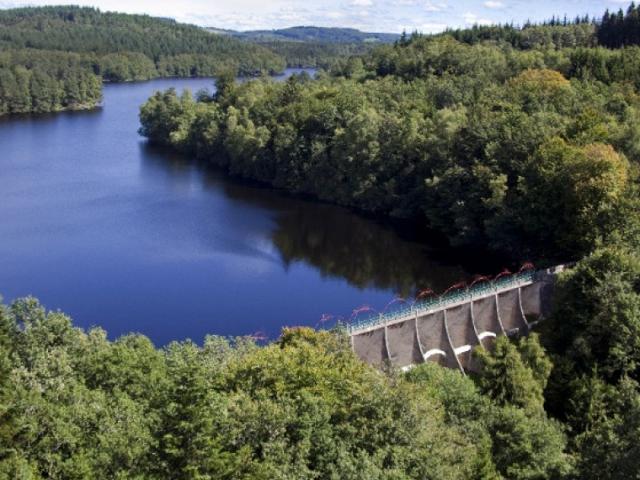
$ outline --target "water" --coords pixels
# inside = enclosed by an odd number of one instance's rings
[[[283,326],[318,325],[323,315],[348,318],[353,310],[365,303],[380,310],[400,291],[408,293],[417,288],[442,289],[468,275],[468,271],[418,239],[338,207],[293,198],[256,185],[248,185],[170,153],[150,148],[138,134],[138,108],[154,91],[171,87],[197,89],[213,86],[211,79],[166,79],[147,82],[104,86],[104,108],[94,111],[0,120],[0,291],[6,302],[29,294],[38,297],[48,308],[66,311],[79,327],[103,326],[112,338],[130,332],[142,332],[159,345],[188,338],[200,342],[206,334],[243,335],[261,332],[274,339]]]

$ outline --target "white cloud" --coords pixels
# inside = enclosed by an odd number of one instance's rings
[[[326,17],[332,19],[339,19],[344,17],[345,16],[344,12],[335,10],[333,11],[329,11],[325,12]]]
[[[489,25],[493,23],[490,19],[485,18],[481,18],[476,14],[471,12],[467,12],[462,15],[465,25]]]
[[[440,12],[446,9],[448,5],[444,2],[436,2],[428,0],[424,3],[424,8],[426,11],[433,12]]]
[[[120,11],[128,13],[146,13],[151,15],[171,17],[177,20],[207,26],[240,30],[281,28],[297,25],[314,25],[332,27],[353,27],[368,31],[386,31],[399,33],[405,25],[407,31],[419,30],[425,32],[440,31],[445,24],[453,28],[498,22],[523,22],[528,18],[535,21],[546,19],[566,12],[570,17],[587,13],[601,15],[606,5],[612,6],[628,4],[630,0],[547,0],[534,1],[512,0],[182,0],[178,2],[163,0],[0,0],[0,8],[29,5],[68,3],[97,6],[103,10]]]
[[[416,29],[422,33],[438,33],[442,32],[447,29],[448,25],[445,23],[429,22],[417,26],[417,27],[406,28],[403,30],[409,32]]]

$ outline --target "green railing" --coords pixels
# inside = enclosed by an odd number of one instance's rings
[[[527,271],[493,280],[481,283],[469,288],[455,290],[442,295],[421,300],[408,307],[400,308],[391,312],[374,314],[349,324],[346,329],[351,334],[374,327],[383,325],[407,318],[423,315],[432,311],[438,311],[452,305],[491,295],[499,291],[512,289],[524,284],[533,282],[535,277],[535,271]]]

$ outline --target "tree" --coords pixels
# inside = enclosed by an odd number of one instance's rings
[[[573,460],[565,451],[566,438],[559,423],[544,416],[529,415],[526,411],[512,406],[507,406],[501,409],[495,410],[493,415],[490,419],[490,429],[493,439],[493,457],[502,477],[516,480],[535,479],[554,479],[566,477],[572,472]]]
[[[637,477],[640,472],[640,467],[635,459],[640,454],[637,439],[640,434],[640,389],[638,383],[626,377],[615,387],[608,385],[595,376],[581,378],[575,385],[573,400],[574,410],[570,421],[578,433],[575,439],[576,449],[579,453],[579,462],[578,467],[579,477],[588,480],[600,478],[624,479]]]
[[[10,312],[4,305],[0,304],[0,472],[5,471],[7,475],[9,470],[15,471],[22,470],[29,471],[29,466],[15,449],[15,442],[18,435],[16,412],[13,404],[14,400],[14,389],[12,384],[11,375],[13,368],[13,358],[14,343],[18,332],[14,319]]]
[[[550,351],[555,355],[560,355],[569,366],[568,374],[574,377],[581,374],[589,374],[596,368],[600,376],[614,383],[626,374],[635,380],[640,380],[637,375],[640,358],[640,295],[638,291],[638,283],[640,276],[640,262],[636,254],[624,246],[612,245],[598,250],[561,277],[557,289],[554,314],[545,327],[544,337]]]
[[[529,163],[528,170],[520,180],[519,188],[522,195],[521,217],[518,221],[530,235],[543,235],[539,239],[549,245],[551,237],[555,238],[555,246],[567,253],[586,251],[595,246],[597,240],[606,238],[617,221],[615,216],[628,185],[628,164],[625,158],[619,155],[610,145],[593,144],[582,147],[573,147],[557,137],[541,146]]]
[[[200,349],[194,345],[188,343],[182,345],[174,344],[169,347],[167,359],[167,375],[171,378],[171,382],[161,401],[162,409],[161,426],[158,433],[162,462],[157,468],[163,476],[179,479],[231,478],[232,473],[240,466],[233,463],[234,456],[229,452],[223,453],[220,437],[224,427],[221,423],[227,412],[227,400],[212,388],[216,379],[202,360],[203,355]]]
[[[544,399],[543,394],[546,383],[551,370],[551,362],[545,355],[536,335],[532,336],[519,340],[517,345],[505,336],[498,338],[492,352],[481,348],[474,350],[474,357],[479,361],[479,372],[477,376],[477,380],[481,390],[502,406],[511,405],[521,408],[532,414],[544,414]]]

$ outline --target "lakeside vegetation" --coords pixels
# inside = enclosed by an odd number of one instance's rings
[[[472,417],[456,416],[454,421],[491,450],[490,468],[461,474],[464,478],[627,479],[640,475],[637,461],[640,427],[640,197],[638,193],[640,89],[640,48],[635,41],[615,50],[598,46],[603,23],[579,19],[517,29],[511,26],[481,27],[434,36],[407,35],[394,45],[379,47],[363,57],[346,59],[314,80],[303,74],[279,85],[264,79],[238,85],[229,77],[221,77],[215,94],[159,92],[141,108],[141,132],[152,141],[218,165],[234,175],[255,179],[293,193],[302,193],[377,214],[411,218],[443,232],[454,245],[481,246],[510,254],[513,258],[546,261],[577,261],[576,266],[559,277],[553,315],[539,327],[544,354],[535,336],[520,343],[501,339],[493,352],[475,351],[482,368],[470,381],[425,365],[405,374],[386,372],[398,382],[443,375],[472,390],[453,389],[448,380],[430,391],[432,399],[445,399],[445,418],[463,406],[459,402],[474,390],[504,409],[497,415],[512,426],[507,435],[467,423],[469,418],[486,418],[470,406],[483,403],[478,397],[462,409]],[[529,453],[502,452],[503,445],[519,445]],[[533,457],[547,447],[543,464]],[[634,18],[639,10],[633,5],[625,16]],[[541,430],[530,432],[531,418]]]
[[[317,68],[327,70],[331,69],[334,65],[338,64],[347,58],[364,55],[373,50],[375,45],[361,42],[359,43],[341,43],[319,42],[309,41],[261,40],[255,42],[260,45],[269,49],[283,58],[289,68]]]
[[[469,45],[446,38],[415,38],[406,45],[379,48],[366,59],[347,62],[330,77],[322,74],[316,81],[301,75],[281,84],[263,80],[236,85],[229,77],[220,79],[218,93],[193,100],[190,93],[179,95],[173,90],[158,93],[141,108],[141,131],[150,140],[205,159],[238,176],[255,179],[294,193],[303,193],[373,213],[417,219],[444,233],[455,245],[486,246],[522,258],[577,259],[624,227],[637,208],[636,175],[638,162],[640,102],[635,84],[638,69],[619,70],[620,79],[600,78],[592,58],[628,63],[640,60],[640,47],[615,52],[596,49],[537,51],[520,51],[489,44]]]
[[[181,24],[169,19],[101,11],[93,8],[70,6],[52,6],[0,10],[0,114],[35,113],[91,108],[101,101],[100,82],[140,81],[160,77],[212,77],[228,71],[243,76],[279,73],[287,66],[294,67],[329,68],[342,58],[365,54],[373,48],[371,41],[391,41],[397,36],[388,34],[368,34],[348,29],[324,29],[301,27],[274,32],[235,32],[211,33],[197,26]]]
[[[100,79],[88,68],[81,55],[58,52],[22,49],[0,51],[0,115],[11,113],[48,112],[81,109],[94,106],[102,100],[102,87]]]
[[[231,71],[239,75],[281,72],[286,64],[281,57],[264,47],[232,38],[211,34],[196,26],[180,24],[172,20],[100,11],[92,8],[69,6],[0,9],[0,114],[56,111],[64,109],[91,108],[101,100],[100,85],[102,81],[111,82],[133,81],[172,76],[185,77],[214,76],[223,71]]]
[[[0,309],[0,476],[23,479],[145,478],[188,479],[293,478],[379,479],[558,478],[571,470],[572,457],[564,451],[566,438],[559,423],[545,416],[541,392],[549,373],[549,365],[535,335],[516,344],[501,339],[495,354],[482,357],[490,366],[477,382],[433,364],[424,365],[405,375],[392,371],[381,373],[355,357],[344,334],[303,329],[285,330],[279,341],[261,348],[248,339],[227,340],[209,336],[201,348],[190,342],[174,343],[159,351],[144,336],[130,335],[111,343],[100,328],[85,332],[72,326],[70,319],[60,312],[48,313],[31,298]],[[514,375],[499,384],[491,378],[515,363]]]
[[[0,40],[4,47],[41,49],[95,54],[98,58],[104,55],[123,53],[140,53],[152,61],[163,75],[175,61],[179,66],[192,59],[194,69],[198,66],[199,56],[207,56],[216,68],[200,75],[210,75],[223,69],[232,70],[241,75],[250,75],[264,71],[269,72],[281,71],[284,67],[281,59],[266,49],[247,43],[240,42],[232,38],[211,34],[197,26],[178,23],[174,20],[111,12],[102,12],[96,8],[67,6],[34,7],[4,10],[0,11]]]

